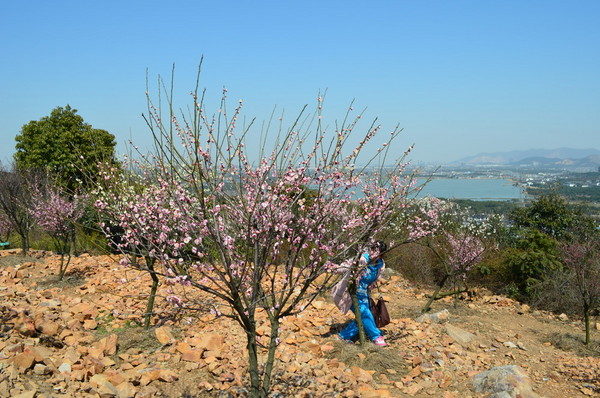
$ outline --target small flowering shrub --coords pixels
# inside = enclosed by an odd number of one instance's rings
[[[343,124],[326,129],[321,115],[323,99],[319,96],[315,115],[306,117],[302,114],[286,129],[280,126],[280,132],[264,142],[256,161],[252,161],[246,147],[246,139],[258,140],[251,126],[237,127],[243,104],[240,100],[230,116],[227,112],[226,89],[220,107],[214,115],[207,114],[202,100],[193,92],[193,114],[187,117],[169,113],[165,118],[149,98],[149,112],[145,117],[154,137],[157,150],[135,165],[137,182],[135,186],[122,182],[131,177],[108,168],[103,171],[105,188],[97,191],[96,207],[103,218],[117,224],[123,231],[120,242],[114,242],[124,254],[133,249],[157,261],[158,266],[147,270],[167,284],[202,290],[217,299],[229,309],[214,308],[214,313],[233,318],[246,331],[252,396],[266,396],[270,387],[276,347],[280,343],[279,326],[285,317],[299,313],[329,286],[330,270],[351,256],[357,265],[362,250],[370,238],[387,226],[392,216],[400,209],[409,207],[409,194],[413,188],[413,178],[405,173],[407,163],[403,160],[408,151],[388,169],[367,169],[374,160],[384,163],[391,144],[401,131],[396,128],[370,157],[365,157],[364,150],[380,130],[380,126],[372,126],[354,147],[345,148],[361,116],[353,116],[350,108]],[[270,327],[268,341],[257,342],[258,309],[265,313]],[[175,294],[174,289],[166,299],[173,305],[186,307],[186,298]],[[266,349],[266,362],[259,365],[260,346]],[[139,267],[129,256],[123,256],[123,263]],[[110,238],[110,226],[106,223],[102,226]]]
[[[112,249],[124,255],[119,264],[127,266],[131,265],[149,272],[152,279],[152,284],[148,293],[148,299],[144,319],[144,327],[149,329],[154,311],[154,305],[159,283],[158,275],[155,269],[157,248],[147,243],[146,234],[152,221],[157,229],[163,228],[163,223],[167,221],[163,214],[155,221],[152,216],[157,213],[160,198],[153,195],[153,186],[150,182],[144,186],[142,175],[138,176],[131,174],[126,175],[120,170],[110,165],[100,166],[104,183],[93,192],[95,199],[94,206],[99,212],[101,221],[99,225]],[[132,214],[143,221],[144,230],[128,230],[127,216]],[[167,296],[167,302],[173,304],[181,304],[180,300]],[[171,246],[158,247],[159,251],[171,252]],[[145,265],[138,265],[138,257],[144,257]],[[155,200],[154,205],[149,204],[149,200]],[[140,210],[144,213],[140,219]],[[135,233],[137,238],[131,237]]]
[[[39,226],[51,236],[61,257],[59,265],[58,279],[62,280],[70,262],[71,256],[70,250],[75,240],[75,224],[79,218],[83,215],[83,209],[82,202],[79,197],[75,196],[69,199],[62,195],[57,188],[51,186],[47,186],[42,190],[38,187],[32,186],[33,197],[32,206],[29,210],[31,214]],[[65,254],[67,258],[65,262]]]
[[[482,240],[477,237],[466,232],[462,232],[455,233],[447,233],[446,237],[449,249],[447,256],[447,262],[452,275],[465,281],[468,274],[476,264],[480,262],[485,249]]]
[[[585,330],[585,344],[589,345],[591,341],[591,318],[594,311],[600,309],[600,244],[598,238],[598,233],[593,239],[576,241],[562,244],[560,248],[560,257],[567,270],[571,272],[572,278],[571,284],[576,292],[576,296],[580,305],[580,310],[584,320]]]
[[[466,209],[462,209],[454,203],[434,198],[427,197],[419,200],[412,210],[411,214],[404,214],[395,219],[396,233],[405,236],[406,242],[415,242],[422,246],[426,247],[433,253],[439,268],[439,275],[435,292],[425,306],[423,312],[428,311],[433,301],[442,297],[440,293],[442,288],[449,282],[454,286],[451,293],[456,296],[462,291],[459,285],[465,285],[468,277],[475,267],[483,258],[484,253],[488,248],[488,238],[493,232],[493,225],[486,222],[478,222],[474,220]]]

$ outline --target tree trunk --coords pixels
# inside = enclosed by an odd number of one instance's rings
[[[149,297],[148,298],[147,306],[145,314],[144,327],[147,330],[150,326],[151,317],[153,313],[153,308],[157,289],[159,281],[158,277],[154,271],[155,258],[151,258],[147,256],[145,258],[146,264],[152,279],[152,283]]]
[[[591,337],[590,324],[590,307],[591,306],[586,303],[584,305],[583,311],[585,327],[585,345],[588,346],[590,342]]]
[[[366,334],[364,328],[358,299],[355,293],[352,296],[352,301],[354,308],[355,322],[356,320],[358,331],[360,345],[365,345],[367,341]]]
[[[61,282],[63,279],[71,259],[71,255],[68,255],[67,258],[66,265],[64,261],[65,254],[61,252],[61,258],[60,263],[59,274],[58,278]]]
[[[74,227],[72,227],[69,239],[70,240],[69,247],[69,256],[71,257],[75,255],[76,255],[76,235],[77,237],[76,231]]]
[[[250,397],[257,398],[266,397],[266,395],[261,388],[261,381],[259,372],[258,353],[258,347],[256,339],[256,326],[255,321],[251,320],[250,330],[246,330],[247,340],[247,347],[249,359],[250,390]]]
[[[355,321],[357,325],[359,337],[359,341],[361,345],[365,345],[367,341],[361,314],[360,309],[359,303],[357,295],[357,284],[355,280],[351,280],[348,284],[348,291],[351,297],[354,315],[355,315]]]
[[[279,322],[278,318],[274,318],[271,322],[271,334],[268,352],[267,360],[265,364],[265,369],[263,378],[262,389],[266,397],[270,389],[271,380],[271,376],[274,364],[275,358],[275,354],[278,344]]]
[[[449,296],[451,296],[460,295],[458,294],[469,292],[469,290],[467,289],[460,289],[462,290],[449,291],[451,292],[438,293],[436,296],[436,300],[439,300]],[[431,297],[433,296],[426,295],[426,297]]]
[[[460,292],[459,292],[456,280],[455,281],[453,284],[453,292],[454,290],[453,299],[453,308],[455,308],[455,310],[458,306],[458,300]],[[455,279],[457,278],[453,278]]]
[[[60,257],[59,269],[58,278],[59,281],[62,281],[64,276],[66,267],[62,266],[64,265],[64,253],[61,252]]]
[[[443,287],[448,278],[449,278],[450,274],[446,274],[441,280],[438,284],[436,289],[435,291],[430,298],[421,312],[424,313],[428,312],[431,308],[431,304],[435,301],[440,291]]]
[[[29,236],[26,234],[20,234],[21,238],[21,243],[22,255],[25,256],[26,256],[29,250]]]

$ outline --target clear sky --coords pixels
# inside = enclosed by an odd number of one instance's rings
[[[600,1],[507,0],[381,1],[324,0],[282,1],[156,1],[152,0],[54,1],[4,1],[0,15],[0,160],[7,161],[14,152],[14,137],[25,123],[48,115],[57,106],[71,105],[93,127],[107,130],[116,136],[120,154],[130,138],[137,143],[147,142],[150,136],[141,115],[146,109],[146,69],[152,81],[176,68],[175,89],[181,96],[180,106],[187,106],[187,94],[193,87],[199,58],[204,55],[201,84],[215,99],[207,106],[216,111],[221,88],[228,88],[230,100],[244,99],[246,116],[267,120],[275,104],[289,115],[296,114],[303,104],[314,105],[319,91],[327,90],[325,113],[330,120],[343,118],[344,111],[354,98],[356,109],[368,107],[364,119],[378,118],[386,130],[398,124],[405,129],[397,150],[414,143],[413,161],[441,163],[484,152],[539,148],[600,148]]]

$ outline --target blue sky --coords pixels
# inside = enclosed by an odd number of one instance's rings
[[[14,151],[14,137],[25,123],[49,115],[53,108],[70,104],[92,127],[106,129],[117,137],[120,154],[130,138],[139,145],[151,140],[141,114],[146,111],[146,69],[152,82],[158,74],[168,76],[174,63],[178,106],[187,106],[200,56],[204,56],[201,84],[209,94],[208,108],[216,111],[221,90],[225,85],[233,102],[244,99],[246,116],[266,120],[275,105],[291,118],[306,104],[313,106],[319,91],[327,90],[324,115],[329,122],[341,118],[353,98],[357,109],[367,108],[363,131],[376,116],[386,130],[398,124],[405,130],[396,144],[399,152],[414,143],[413,161],[441,163],[484,152],[537,148],[600,148],[600,1],[527,1],[517,0],[457,1],[227,1],[53,1],[4,2],[0,16],[0,138],[0,160],[7,161]]]

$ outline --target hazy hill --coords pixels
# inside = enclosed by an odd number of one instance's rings
[[[482,153],[460,159],[451,164],[472,165],[498,165],[517,166],[521,165],[526,166],[569,167],[596,167],[600,166],[600,150],[592,148],[586,149],[562,148],[556,149],[534,149],[504,152]]]

